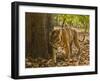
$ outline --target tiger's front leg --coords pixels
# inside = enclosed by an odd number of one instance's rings
[[[55,49],[53,49],[53,61],[55,65],[56,63],[57,57],[56,59],[57,55],[56,57],[57,50]]]

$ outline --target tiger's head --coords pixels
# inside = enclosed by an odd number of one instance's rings
[[[50,34],[50,42],[51,46],[57,49],[60,45],[61,39],[61,33],[60,29],[57,29],[53,30]]]

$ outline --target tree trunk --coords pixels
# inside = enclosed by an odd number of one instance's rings
[[[47,18],[47,14],[33,13],[26,13],[26,55],[30,55],[35,58],[40,57],[42,57],[47,58],[48,56],[48,31]]]

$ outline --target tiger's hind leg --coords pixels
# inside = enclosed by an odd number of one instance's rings
[[[79,65],[81,53],[80,52],[80,48],[78,40],[77,32],[75,30],[74,33],[74,43],[78,50],[77,55],[77,61],[76,65]]]

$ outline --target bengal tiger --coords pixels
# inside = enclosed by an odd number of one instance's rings
[[[57,54],[63,55],[63,57],[68,59],[69,60],[72,53],[72,48],[73,42],[74,44],[77,48],[78,50],[77,54],[79,55],[80,53],[80,48],[78,40],[77,32],[73,29],[69,28],[62,28],[60,29],[55,29],[51,32],[50,37],[50,45],[52,46],[53,50],[53,60],[55,64],[57,59]]]

